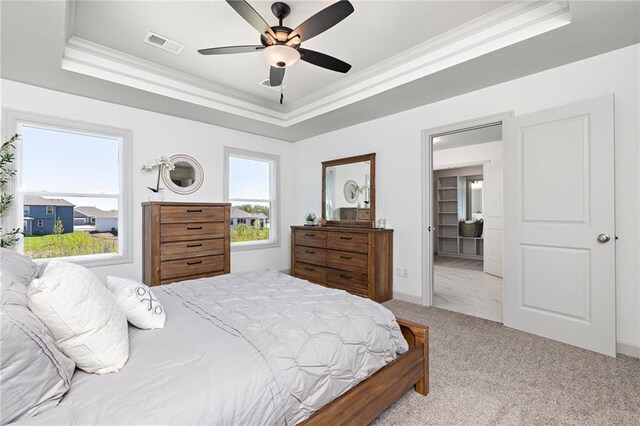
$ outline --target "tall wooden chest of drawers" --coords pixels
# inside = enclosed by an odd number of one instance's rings
[[[223,274],[230,272],[230,204],[224,203],[144,202],[143,207],[143,282],[151,286]]]
[[[351,293],[381,302],[393,299],[393,260],[393,231],[386,229],[369,229],[361,228],[292,226],[291,231],[291,267],[292,275],[329,287],[343,289]]]

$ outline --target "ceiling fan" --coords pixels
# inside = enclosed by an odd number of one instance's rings
[[[272,4],[271,11],[279,21],[279,25],[271,26],[244,0],[226,0],[231,7],[250,24],[261,33],[260,40],[262,45],[247,45],[210,48],[198,50],[201,55],[213,55],[243,53],[263,51],[264,59],[270,66],[269,82],[272,87],[281,86],[284,79],[285,69],[295,64],[300,60],[334,71],[346,73],[352,66],[336,58],[322,53],[300,47],[302,43],[322,33],[340,22],[354,11],[353,5],[347,0],[342,0],[327,7],[305,21],[295,29],[283,26],[283,21],[289,14],[291,10],[287,3],[277,2]]]

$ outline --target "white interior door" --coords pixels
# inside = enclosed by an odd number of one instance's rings
[[[483,257],[484,263],[484,272],[490,274],[503,278],[503,164],[502,160],[494,160],[483,165],[483,216],[484,222],[483,227],[484,253]]]
[[[504,325],[615,357],[615,249],[614,194],[614,122],[613,95],[603,97],[505,120],[504,130],[504,202]]]

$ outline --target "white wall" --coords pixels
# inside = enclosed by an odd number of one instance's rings
[[[445,168],[451,166],[478,164],[494,160],[503,159],[503,148],[502,141],[496,141],[485,143],[472,145],[456,148],[441,150],[433,152],[433,164],[434,170]]]
[[[377,152],[376,189],[378,218],[387,218],[388,227],[395,228],[394,243],[394,264],[409,267],[409,279],[394,278],[394,290],[418,298],[422,295],[421,266],[421,232],[418,227],[421,217],[421,130],[428,129],[513,110],[516,116],[611,93],[615,93],[616,175],[616,219],[619,238],[617,245],[617,290],[618,342],[630,345],[640,345],[640,241],[639,182],[640,155],[638,146],[640,137],[639,124],[640,113],[639,102],[639,60],[640,44],[435,103],[305,140],[294,144],[296,167],[294,171],[294,217],[301,217],[307,211],[320,211],[321,193],[321,161],[371,152]]]
[[[204,182],[201,188],[192,195],[177,195],[165,188],[165,201],[223,202],[224,145],[280,155],[281,159],[281,247],[235,252],[231,256],[231,267],[233,272],[263,268],[288,269],[290,260],[289,226],[291,222],[292,202],[293,147],[290,143],[206,124],[39,88],[2,79],[2,106],[5,108],[133,130],[132,186],[133,190],[132,208],[133,240],[133,263],[104,267],[93,268],[94,272],[103,279],[107,274],[142,279],[142,227],[141,202],[148,201],[148,186],[154,186],[156,174],[142,172],[140,168],[144,161],[161,155],[188,154],[200,162],[204,171]]]

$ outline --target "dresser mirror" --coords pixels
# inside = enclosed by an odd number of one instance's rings
[[[322,207],[322,216],[329,226],[347,226],[370,227],[375,219],[375,153],[322,162],[322,194],[323,198]]]
[[[175,167],[172,171],[164,166],[162,178],[167,188],[176,193],[184,195],[192,193],[199,189],[202,184],[204,177],[203,169],[198,161],[187,155],[180,154],[169,157]]]

